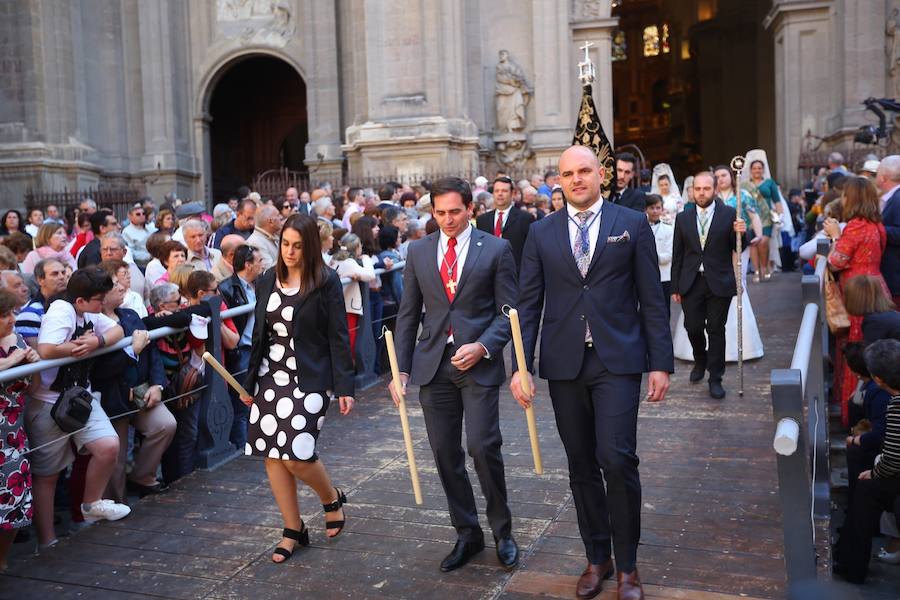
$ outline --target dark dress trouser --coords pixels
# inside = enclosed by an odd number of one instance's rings
[[[437,469],[448,503],[452,524],[456,529],[459,540],[469,542],[483,540],[483,533],[479,525],[474,495],[465,464],[465,455],[461,446],[461,435],[464,418],[468,453],[472,457],[482,490],[487,502],[487,517],[495,537],[504,538],[511,535],[511,515],[508,507],[503,460],[501,453],[502,439],[499,424],[499,386],[483,386],[476,383],[468,373],[458,371],[450,361],[457,348],[450,343],[444,351],[437,373],[430,383],[421,387],[419,397],[423,411],[428,437],[433,453]]]
[[[709,288],[706,278],[699,272],[688,293],[682,294],[682,306],[685,320],[684,325],[692,347],[695,363],[704,366],[709,372],[709,382],[721,382],[725,370],[726,348],[726,324],[732,297],[715,296]]]
[[[845,575],[848,580],[855,583],[863,583],[866,576],[872,552],[872,540],[879,530],[880,518],[883,511],[892,512],[900,524],[900,477],[860,480],[856,484],[847,519],[841,531],[841,536],[836,549],[836,558],[846,570]]]
[[[578,377],[574,380],[549,380],[549,389],[559,432],[568,458],[570,486],[574,497],[579,528],[588,560],[591,564],[601,564],[611,558],[611,546],[615,548],[617,571],[630,572],[635,569],[640,531],[641,491],[636,450],[636,433],[641,381],[641,375],[615,375],[608,371],[593,348],[585,348],[584,360]]]

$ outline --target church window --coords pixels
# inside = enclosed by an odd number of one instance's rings
[[[627,41],[625,32],[622,30],[616,30],[612,39],[612,55],[611,60],[614,62],[627,60]]]
[[[643,31],[643,57],[649,57],[658,56],[660,53],[660,39],[658,26],[654,25],[650,25],[645,27]]]

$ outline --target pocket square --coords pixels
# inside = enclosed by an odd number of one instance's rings
[[[611,243],[628,242],[630,239],[630,235],[626,229],[621,235],[615,236],[609,236],[606,243]]]

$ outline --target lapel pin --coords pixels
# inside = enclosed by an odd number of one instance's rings
[[[478,247],[482,246],[482,241],[481,243],[480,241],[476,243],[476,246],[480,246]]]

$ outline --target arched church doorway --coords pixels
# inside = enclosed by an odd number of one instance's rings
[[[684,177],[701,169],[718,164],[727,164],[734,155],[758,147],[773,150],[775,146],[774,99],[774,54],[772,36],[762,25],[771,0],[614,0],[612,14],[619,22],[612,35],[613,98],[616,146],[637,145],[651,164],[666,162],[672,166],[681,187]]]
[[[212,175],[212,195],[214,202],[223,202],[241,186],[250,185],[256,175],[269,169],[282,168],[304,171],[305,148],[308,141],[307,97],[306,84],[294,68],[280,59],[268,56],[256,55],[240,59],[230,66],[215,85],[209,104],[210,122],[210,144]]]

